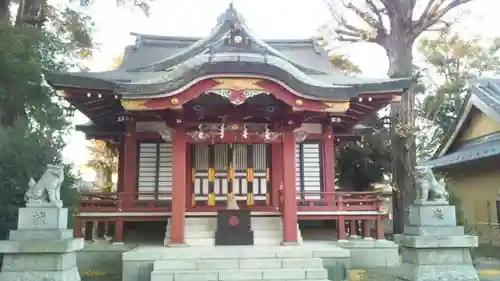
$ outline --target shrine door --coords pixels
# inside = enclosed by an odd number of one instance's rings
[[[225,204],[229,195],[234,197],[240,205],[245,204],[249,206],[256,205],[269,205],[271,193],[270,180],[270,150],[268,144],[191,144],[190,149],[192,172],[192,198],[191,203],[193,206],[202,205],[209,205],[209,206]]]

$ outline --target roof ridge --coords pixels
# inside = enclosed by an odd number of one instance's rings
[[[140,40],[146,40],[171,41],[197,41],[207,37],[188,36],[166,35],[131,32],[130,35],[140,38]],[[310,36],[312,37],[292,38],[269,38],[259,39],[269,44],[298,44],[296,45],[305,44],[310,44],[315,42],[316,36]]]
[[[221,25],[220,23],[211,33],[211,34],[193,43],[188,47],[180,52],[167,57],[157,62],[128,70],[129,71],[140,71],[150,69],[154,70],[159,69],[165,69],[182,62],[183,59],[187,59],[186,55],[193,51],[196,52],[190,56],[196,56],[213,47],[222,40],[230,33],[232,32],[233,25],[226,21]],[[328,74],[327,72],[312,68],[304,65],[288,57],[268,43],[252,34],[251,30],[244,24],[240,24],[239,29],[242,34],[246,33],[247,37],[266,52],[290,63],[302,71],[309,73],[324,74]],[[301,41],[302,45],[304,43],[311,44],[311,47],[314,48],[314,39],[310,39],[307,41]],[[145,41],[139,37],[137,39],[136,46],[141,46]],[[160,37],[154,36],[148,36],[154,40]],[[173,60],[173,64],[163,65],[166,63]],[[319,53],[316,48],[314,52]]]

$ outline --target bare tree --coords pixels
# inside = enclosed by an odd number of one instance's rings
[[[420,15],[415,15],[417,0],[360,0],[355,2],[346,0],[325,0],[329,7],[332,16],[337,25],[333,29],[337,40],[347,42],[368,42],[377,44],[384,48],[389,60],[389,68],[388,75],[393,78],[408,77],[412,76],[413,64],[412,47],[417,37],[424,31],[437,28],[448,28],[452,23],[444,21],[444,17],[450,10],[474,0],[427,0]],[[391,143],[392,157],[392,174],[395,190],[393,199],[394,205],[394,233],[402,233],[405,220],[404,208],[410,204],[414,196],[414,172],[415,158],[414,117],[413,113],[414,101],[413,91],[409,90],[403,97],[402,103],[391,105],[391,120],[393,131]],[[355,17],[348,19],[348,13]]]

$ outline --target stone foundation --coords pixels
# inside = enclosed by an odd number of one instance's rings
[[[385,240],[364,239],[358,238],[360,239],[352,239],[336,242],[336,245],[349,250],[351,254],[350,265],[353,268],[365,269],[370,268],[385,268],[398,266],[400,263],[398,245],[391,241]]]
[[[225,266],[228,259],[234,259],[238,260],[247,259],[244,263],[261,262],[260,259],[270,262],[269,266],[285,259],[293,259],[290,263],[297,262],[297,259],[309,260],[316,259],[313,264],[320,258],[328,278],[324,278],[324,272],[315,268],[315,272],[320,272],[318,278],[309,278],[320,280],[333,279],[330,275],[339,273],[333,271],[341,265],[346,271],[349,266],[349,251],[335,246],[330,243],[313,243],[309,244],[307,242],[299,246],[198,246],[178,248],[173,248],[157,246],[142,246],[123,253],[123,281],[149,281],[154,268],[154,264],[157,264],[157,272],[164,272],[165,276],[160,273],[153,274],[160,280],[168,280],[160,278],[168,278],[172,273],[165,273],[166,269],[161,266],[168,266],[168,261],[176,260],[182,263],[182,260],[190,260],[189,266],[197,265],[196,261],[207,260],[199,265],[204,267],[205,263],[214,262],[219,266]],[[305,269],[303,268],[299,274],[303,273]],[[337,278],[335,280],[343,280],[346,278],[341,279]],[[227,266],[232,266],[228,262]],[[298,273],[298,271],[293,271],[293,273]],[[253,274],[259,274],[254,271]],[[269,272],[265,274],[273,274]]]
[[[470,254],[470,248],[478,246],[478,240],[476,236],[464,235],[464,227],[456,226],[455,207],[447,204],[447,202],[424,202],[422,203],[417,203],[409,208],[409,218],[408,223],[405,227],[404,235],[400,241],[402,260],[402,264],[400,270],[398,271],[400,280],[420,281],[445,281],[449,280],[458,281],[478,281],[479,279],[476,271],[473,266]]]
[[[4,254],[2,266],[2,272],[0,272],[0,281],[77,281],[81,280],[76,261],[76,251],[83,249],[83,239],[74,239],[71,230],[66,229],[67,221],[67,209],[51,207],[28,207],[20,209],[19,213],[18,230],[11,231],[9,240],[5,241],[0,241],[0,253]]]

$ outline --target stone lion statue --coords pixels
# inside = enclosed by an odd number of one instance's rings
[[[63,203],[60,198],[60,190],[64,177],[63,166],[48,164],[45,171],[37,183],[33,178],[30,177],[29,188],[25,194],[26,205],[37,206],[48,206],[60,208],[62,207]]]
[[[441,201],[448,202],[448,193],[445,188],[446,185],[443,177],[439,182],[435,177],[433,171],[427,167],[417,168],[417,177],[416,179],[418,187],[419,187],[418,201],[422,202],[431,201]]]

